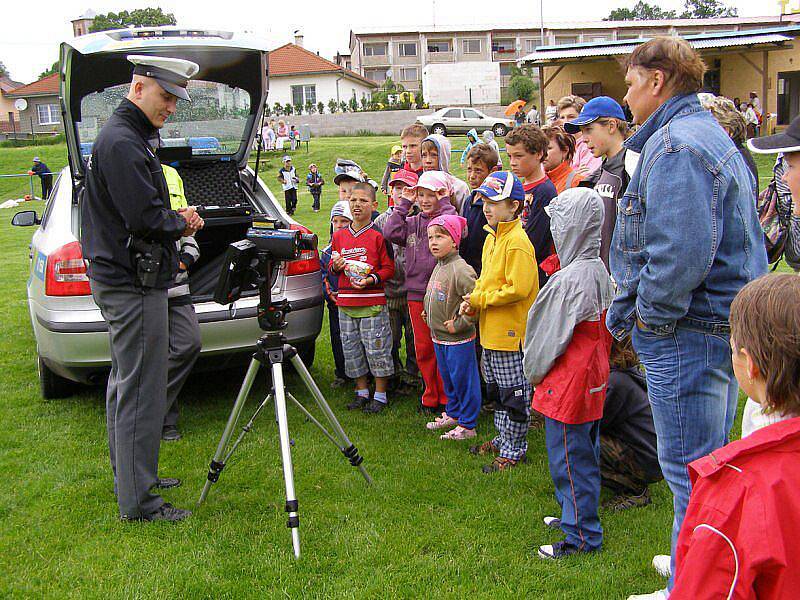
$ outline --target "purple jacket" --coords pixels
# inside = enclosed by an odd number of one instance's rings
[[[430,252],[428,245],[427,226],[431,219],[442,214],[457,214],[447,196],[441,199],[437,212],[429,215],[421,212],[408,218],[413,203],[404,197],[396,204],[392,213],[387,219],[383,230],[384,236],[388,241],[406,248],[405,257],[405,264],[407,297],[409,301],[423,301],[426,291],[427,285],[437,261]]]

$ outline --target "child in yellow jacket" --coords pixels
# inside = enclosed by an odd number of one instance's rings
[[[527,450],[527,434],[530,416],[531,386],[524,376],[522,347],[525,337],[527,314],[538,293],[538,272],[534,249],[521,225],[519,216],[524,200],[524,191],[521,181],[508,171],[491,173],[476,191],[482,198],[488,233],[482,253],[482,271],[472,293],[464,297],[460,310],[462,314],[479,314],[479,326],[483,356],[483,372],[489,398],[496,406],[494,417],[497,434],[494,439],[469,449],[475,455],[495,454],[493,462],[483,467],[485,473],[501,471],[515,466],[525,458]]]

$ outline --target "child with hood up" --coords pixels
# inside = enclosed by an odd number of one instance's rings
[[[545,209],[548,213],[556,253],[544,261],[543,268],[554,272],[539,293],[528,315],[523,362],[525,377],[535,388],[532,407],[545,416],[545,438],[549,467],[561,513],[561,517],[545,517],[545,524],[564,533],[566,539],[538,547],[539,558],[558,559],[572,554],[598,551],[602,544],[603,532],[598,514],[601,483],[599,435],[609,373],[610,334],[605,326],[605,315],[614,295],[613,285],[600,257],[601,231],[604,218],[604,201],[594,190],[572,187],[553,199]]]
[[[500,151],[498,143],[496,142],[494,133],[490,130],[485,130],[482,135],[483,139],[483,144],[487,145],[493,149],[497,154],[498,157],[497,166],[498,171],[503,169],[502,159],[500,157]]]
[[[421,144],[422,171],[441,171],[447,179],[450,192],[450,199],[458,214],[462,215],[462,208],[470,193],[469,186],[463,181],[450,174],[450,165],[451,143],[445,136],[433,134],[426,137]],[[476,137],[477,141],[477,132],[475,132]]]
[[[434,414],[440,414],[447,403],[447,398],[437,364],[430,330],[422,316],[424,299],[428,283],[437,261],[429,249],[427,228],[430,221],[440,215],[454,214],[455,210],[450,200],[452,192],[449,182],[449,174],[438,171],[427,171],[420,176],[416,185],[405,188],[383,228],[384,237],[390,242],[405,247],[405,281],[408,304],[412,325],[417,363],[425,385],[425,390],[422,396],[422,409]],[[416,204],[420,211],[410,217],[411,208]]]
[[[478,132],[474,127],[468,131],[466,135],[467,139],[467,144],[461,156],[460,163],[462,166],[465,162],[470,150],[479,142]]]

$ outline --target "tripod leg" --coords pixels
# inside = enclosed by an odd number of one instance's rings
[[[285,510],[289,513],[288,526],[291,530],[293,550],[296,558],[300,558],[300,552],[298,504],[295,494],[293,472],[287,416],[282,364],[278,362],[271,363],[275,403],[278,422],[279,435],[286,492],[286,505]]]
[[[363,458],[358,454],[358,450],[352,443],[325,399],[322,393],[308,370],[297,353],[293,352],[290,360],[319,407],[325,415],[335,433],[337,434],[341,441],[340,449],[353,466],[357,467],[368,484],[372,484],[372,479],[363,465]]]
[[[252,386],[260,366],[260,364],[254,357],[251,361],[234,405],[213,458],[210,464],[208,475],[199,499],[198,505],[202,504],[206,498],[212,484],[217,481],[221,472],[225,465],[224,458],[226,448]]]

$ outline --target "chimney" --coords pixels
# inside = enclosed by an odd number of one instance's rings
[[[295,30],[294,33],[294,44],[300,47],[304,47],[304,37],[301,31],[299,30]]]

